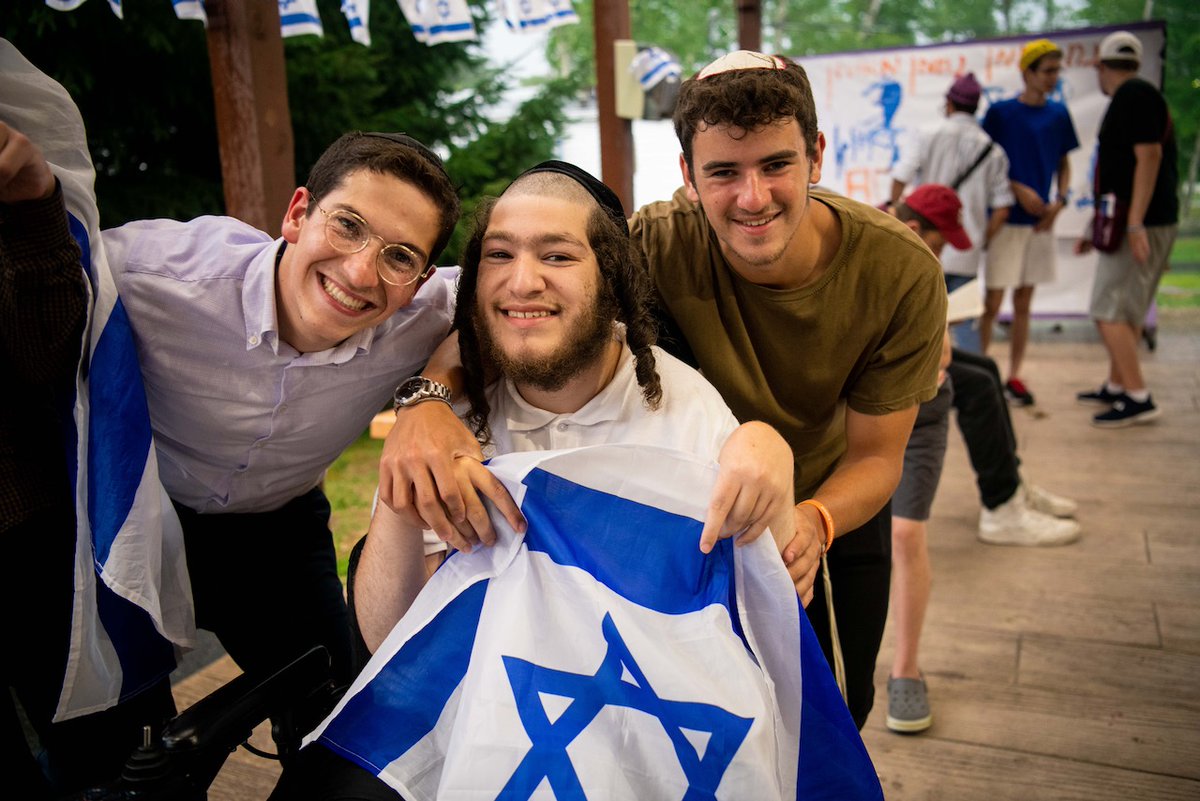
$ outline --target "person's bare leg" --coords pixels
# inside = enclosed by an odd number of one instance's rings
[[[992,338],[993,326],[1003,300],[1004,289],[989,289],[985,292],[984,310],[979,320],[979,329],[981,353],[986,354]]]
[[[1127,391],[1139,391],[1145,388],[1144,380],[1140,367],[1137,349],[1140,334],[1137,328],[1124,322],[1096,321],[1097,327],[1110,357],[1111,382],[1123,387]]]
[[[892,580],[890,594],[890,607],[896,631],[896,649],[890,675],[895,678],[920,678],[918,659],[919,642],[930,595],[932,579],[927,546],[927,523],[899,517],[892,517]]]
[[[1028,338],[1031,310],[1031,302],[1035,286],[1029,285],[1014,289],[1012,298],[1013,308],[1013,317],[1010,329],[1010,368],[1009,379],[1019,378],[1021,365],[1025,354]]]

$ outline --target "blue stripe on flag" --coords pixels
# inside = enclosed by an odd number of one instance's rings
[[[307,13],[292,13],[281,16],[281,27],[287,27],[295,25],[301,25],[310,24],[320,26],[321,22],[319,18]]]
[[[177,665],[173,645],[158,632],[152,618],[145,610],[116,594],[102,581],[96,581],[97,610],[105,632],[112,642],[121,666],[121,681],[120,700],[125,700],[157,683],[169,675]]]
[[[485,579],[467,588],[443,608],[433,621],[414,634],[363,689],[357,693],[331,721],[317,741],[376,774],[433,730],[444,707],[466,674],[488,585]]]
[[[867,801],[884,798],[873,764],[842,697],[805,611],[800,608],[800,660],[803,679],[800,746],[798,755],[797,798],[806,801]]]
[[[111,547],[127,518],[140,484],[152,443],[147,403],[128,318],[122,303],[118,300],[111,311],[92,356],[89,383],[90,410],[88,460],[88,512],[91,523],[96,561],[106,565]]]
[[[140,485],[152,442],[147,402],[130,323],[122,302],[117,298],[92,353],[88,367],[89,419],[88,444],[88,515],[92,532],[94,557],[99,565],[105,565],[112,546],[127,518]],[[90,266],[90,243],[86,228],[73,214],[69,219],[70,231],[81,247],[84,266]]]
[[[667,614],[683,614],[719,604],[728,609],[733,582],[733,539],[721,539],[711,553],[705,556],[698,548],[702,524],[696,520],[585,487],[536,467],[522,481],[529,489],[521,508],[528,522],[525,543],[531,552],[543,552],[558,565],[580,567],[619,595],[639,605]],[[642,571],[629,571],[630,563],[664,568]],[[587,548],[574,548],[575,542],[587,542]]]
[[[436,25],[427,27],[423,25],[416,25],[410,26],[415,34],[420,34],[431,36],[448,33],[455,33],[472,29],[474,24],[470,21],[450,24]]]

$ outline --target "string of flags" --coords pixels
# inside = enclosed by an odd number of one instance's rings
[[[478,38],[467,0],[396,0],[418,41],[430,46],[445,42],[470,41]],[[529,33],[580,22],[569,0],[496,0],[499,14],[511,31]],[[324,36],[324,30],[316,0],[278,0],[282,37],[306,35]],[[342,0],[341,9],[353,41],[370,47],[369,12],[370,0]],[[179,19],[208,22],[203,0],[170,0]],[[60,11],[70,11],[79,7],[85,0],[45,0],[47,6]],[[123,19],[123,0],[107,0],[110,8],[117,17]]]

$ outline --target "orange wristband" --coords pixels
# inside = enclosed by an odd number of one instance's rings
[[[801,502],[799,506],[810,505],[817,509],[821,517],[825,531],[826,537],[825,545],[822,554],[827,553],[833,542],[835,534],[835,528],[833,520],[828,510],[821,502],[814,499],[808,499]]]

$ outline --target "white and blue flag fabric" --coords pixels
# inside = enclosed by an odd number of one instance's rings
[[[172,0],[172,2],[177,18],[183,20],[198,20],[207,25],[207,17],[204,5],[203,0]]]
[[[578,23],[579,19],[569,0],[498,0],[501,14],[510,30],[521,32],[531,32],[550,29],[559,26]]]
[[[316,0],[278,0],[278,4],[281,28],[281,34],[284,38],[302,35],[312,35],[323,36],[323,28],[317,6]]]
[[[145,394],[130,325],[109,271],[99,227],[99,216],[93,191],[94,175],[82,119],[67,91],[28,62],[10,43],[0,38],[0,119],[23,132],[41,149],[62,186],[71,232],[81,247],[90,290],[88,332],[84,338],[69,442],[74,442],[74,462],[69,466],[76,491],[77,534],[71,642],[65,680],[54,719],[63,720],[108,708],[165,677],[176,666],[176,649],[195,645],[194,617],[180,525],[168,496],[160,483]]]
[[[430,46],[445,42],[476,40],[476,32],[470,10],[466,0],[397,0],[402,12],[409,24],[415,38],[419,41]]]
[[[715,468],[676,451],[640,446],[604,445],[590,448],[509,454],[489,463],[523,510],[528,530],[519,536],[496,514],[497,545],[451,555],[435,574],[333,712],[305,741],[321,744],[373,773],[407,799],[757,799],[883,799],[876,775],[769,535],[742,549],[723,539],[708,556],[697,548]]]
[[[630,70],[637,79],[643,91],[648,91],[652,89],[664,80],[671,78],[678,79],[681,75],[681,65],[670,53],[656,46],[640,49],[630,64]]]
[[[354,41],[368,47],[372,44],[369,29],[369,0],[342,0],[341,10],[347,21],[351,37]]]
[[[53,9],[61,11],[70,11],[79,7],[85,0],[46,0],[46,5]],[[109,7],[117,17],[123,19],[122,0],[108,0]]]

